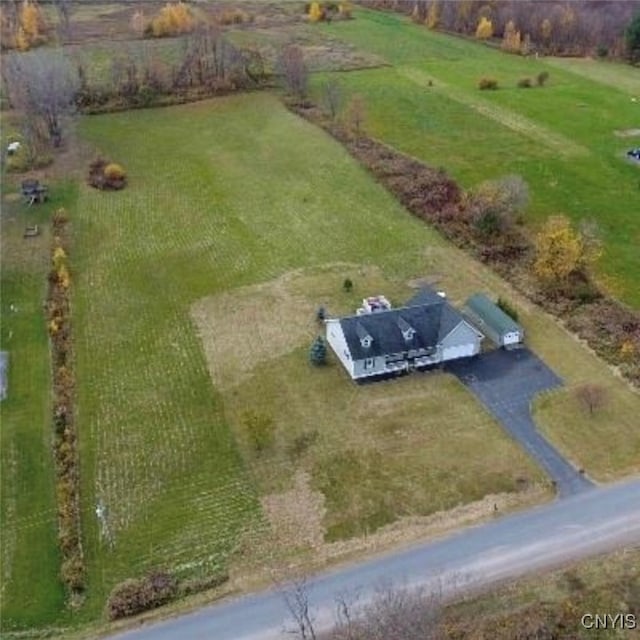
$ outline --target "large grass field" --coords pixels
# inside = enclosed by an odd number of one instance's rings
[[[85,185],[55,187],[55,203],[69,208],[73,227],[72,274],[83,536],[89,571],[87,602],[75,619],[63,612],[63,592],[59,589],[49,432],[48,350],[41,304],[45,294],[48,236],[26,246],[21,235],[27,215],[43,222],[51,211],[15,208],[13,222],[3,216],[2,343],[11,356],[10,399],[2,403],[2,628],[65,625],[99,618],[108,592],[118,582],[153,567],[166,567],[187,578],[251,565],[270,524],[289,548],[307,547],[370,532],[398,518],[426,515],[489,495],[544,484],[542,476],[458,382],[442,374],[419,375],[380,385],[354,386],[335,362],[318,371],[307,364],[307,348],[318,329],[313,316],[318,303],[337,313],[347,312],[374,289],[399,303],[410,294],[409,280],[426,278],[445,290],[455,304],[477,289],[510,298],[519,310],[531,347],[572,386],[589,379],[605,385],[615,400],[591,423],[588,440],[579,438],[585,415],[560,390],[539,400],[536,415],[553,440],[592,476],[602,480],[640,471],[639,397],[552,319],[529,305],[497,276],[448,244],[423,223],[412,217],[328,136],[285,110],[276,96],[262,92],[177,107],[84,118],[79,133],[98,152],[126,166],[130,185],[122,192],[98,192]],[[368,128],[398,147],[453,170],[466,184],[505,173],[522,173],[533,186],[532,219],[544,216],[550,188],[570,204],[576,195],[563,179],[573,171],[598,179],[587,159],[595,155],[587,137],[514,105],[498,91],[493,113],[452,73],[433,94],[424,94],[425,50],[445,69],[445,52],[457,64],[473,45],[408,26],[397,68],[343,74],[345,87],[368,96]],[[384,41],[401,24],[395,16],[361,13],[356,21],[335,26],[335,33],[387,57]],[[245,427],[248,410],[275,421],[275,445],[261,455],[250,448]],[[636,168],[616,165],[613,158],[601,168],[622,182],[615,193],[633,203],[634,194],[623,185]],[[632,219],[625,236],[607,235],[631,254],[620,261],[621,274],[633,266]],[[484,137],[495,128],[507,167]],[[550,86],[526,95],[547,96],[563,82],[554,69]],[[107,506],[107,530],[99,528],[94,509],[99,502]],[[466,136],[482,149],[471,148],[475,162],[462,155]],[[568,73],[582,91],[598,85]],[[349,296],[340,288],[346,275],[356,284]],[[612,228],[627,221],[610,208]],[[536,170],[557,184],[535,183]],[[594,136],[605,149],[608,144],[595,123]],[[306,509],[289,518],[298,498]],[[12,316],[6,307],[14,302],[20,310]],[[497,122],[508,111],[509,127]],[[631,114],[619,128],[634,126]],[[529,63],[508,57],[508,65]]]
[[[317,26],[387,60],[391,67],[336,76],[348,96],[357,93],[364,97],[367,112],[365,126],[368,132],[397,148],[431,164],[447,168],[465,187],[509,174],[521,174],[530,185],[532,197],[527,215],[534,227],[551,214],[564,213],[574,220],[593,219],[601,225],[606,251],[599,264],[599,276],[614,293],[636,308],[640,307],[640,290],[637,286],[640,261],[640,168],[624,160],[624,155],[640,138],[621,138],[616,132],[639,128],[640,119],[640,73],[623,65],[528,59],[507,54],[474,42],[429,31],[395,14],[359,10],[356,20]],[[519,89],[515,86],[521,77],[533,78],[544,70],[551,75],[545,88]],[[476,85],[482,76],[495,77],[502,88],[492,92],[480,92]],[[315,77],[316,97],[327,75]]]

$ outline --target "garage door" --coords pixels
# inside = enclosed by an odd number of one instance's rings
[[[451,360],[464,357],[468,357],[474,355],[474,346],[473,342],[468,344],[460,345],[456,346],[448,347],[443,350],[443,360]]]
[[[520,337],[518,332],[511,332],[505,334],[503,340],[503,344],[506,345],[518,343],[520,341]]]

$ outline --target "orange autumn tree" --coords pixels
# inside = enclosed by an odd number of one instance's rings
[[[27,50],[46,41],[46,36],[47,26],[40,8],[35,0],[24,0],[20,9],[19,16],[19,20],[15,37],[15,47],[23,51]]]

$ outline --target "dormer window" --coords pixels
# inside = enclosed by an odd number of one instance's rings
[[[416,333],[415,329],[403,318],[400,316],[398,316],[397,321],[398,326],[402,333],[405,342],[409,342],[412,341]]]
[[[361,323],[356,323],[356,332],[360,341],[362,347],[366,349],[370,348],[373,341],[372,336],[368,332],[362,325]]]

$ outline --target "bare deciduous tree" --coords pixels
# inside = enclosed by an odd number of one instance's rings
[[[29,130],[46,139],[55,147],[59,147],[62,143],[65,120],[73,112],[75,95],[77,90],[78,80],[71,64],[61,52],[49,50],[39,50],[32,52],[11,55],[5,62],[5,77],[11,104],[22,112]]]
[[[304,54],[301,48],[293,43],[284,47],[279,56],[278,63],[278,69],[284,80],[285,86],[289,93],[302,102],[306,98],[308,87],[308,70],[304,58]]]
[[[607,399],[607,393],[605,388],[598,384],[594,383],[585,383],[576,388],[574,393],[577,400],[584,409],[588,410],[590,415],[592,416],[606,405]]]
[[[395,637],[404,640],[431,640],[440,636],[438,626],[442,604],[442,595],[439,589],[432,592],[422,589],[412,589],[387,583],[380,586],[370,602],[359,607],[354,607],[343,597],[337,598],[337,624],[330,636],[330,640],[388,640]]]
[[[347,111],[347,117],[348,125],[356,138],[359,139],[363,132],[363,128],[366,112],[364,101],[361,95],[354,95],[349,104]]]
[[[316,635],[313,624],[313,618],[310,609],[310,601],[309,597],[310,585],[307,576],[297,578],[286,584],[282,590],[282,594],[287,608],[295,624],[295,629],[292,633],[296,633],[301,640],[316,640]]]
[[[340,84],[333,80],[328,80],[323,87],[323,101],[327,110],[330,115],[332,120],[336,120],[342,106],[344,97],[342,88]]]
[[[64,41],[70,40],[72,35],[71,26],[72,28],[71,20],[72,0],[53,0],[53,3],[56,9],[58,16],[58,30],[60,39]]]

